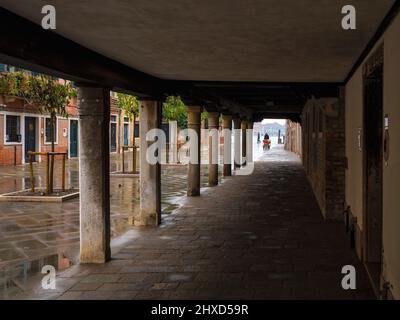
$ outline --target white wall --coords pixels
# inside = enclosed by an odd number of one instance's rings
[[[390,157],[388,166],[384,166],[383,173],[383,247],[384,251],[383,258],[383,273],[385,280],[390,282],[392,286],[391,291],[396,299],[400,299],[400,147],[400,28],[400,16],[398,15],[389,27],[382,38],[376,46],[384,42],[384,114],[389,114],[390,120]],[[351,206],[352,213],[357,217],[357,222],[361,230],[363,229],[363,209],[362,198],[363,194],[362,179],[362,153],[358,149],[358,127],[362,127],[363,101],[362,74],[362,65],[346,85],[346,155],[348,159],[348,169],[346,173],[346,203]]]
[[[398,15],[395,21],[387,31],[384,37],[384,114],[388,114],[390,123],[389,131],[390,137],[390,156],[388,166],[384,166],[383,179],[383,236],[384,258],[384,273],[385,277],[393,286],[392,290],[396,298],[400,300],[400,16]]]
[[[362,84],[362,72],[359,68],[346,86],[345,111],[346,152],[346,156],[348,160],[348,170],[346,170],[346,202],[351,208],[353,215],[357,217],[357,222],[361,230],[363,230],[363,226],[362,215],[363,211],[362,194],[362,153],[359,149],[358,138],[358,128],[362,128],[363,122],[362,117],[363,113]]]

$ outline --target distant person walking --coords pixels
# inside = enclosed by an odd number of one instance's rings
[[[271,141],[270,143],[270,138],[267,132],[264,135],[263,146],[263,150],[268,150],[270,149]]]

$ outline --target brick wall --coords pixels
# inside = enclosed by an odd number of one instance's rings
[[[344,126],[344,98],[330,98],[314,99],[308,101],[305,106],[302,113],[302,158],[304,167],[322,212],[326,219],[342,220],[343,216],[345,184],[345,149]]]
[[[64,136],[64,131],[65,129],[68,134],[68,124],[69,120],[64,118],[58,118],[57,123],[58,128],[57,131],[57,137],[55,145],[55,152],[68,152],[68,140],[69,136]],[[41,148],[39,149],[43,152],[48,152],[52,151],[51,148],[51,143],[45,143],[45,134],[41,134],[45,132],[45,122],[44,118],[40,118],[42,119],[39,119],[40,123],[40,142]],[[41,157],[41,161],[45,161],[45,157]]]
[[[343,216],[345,193],[345,132],[344,101],[340,99],[328,105],[326,120],[326,156],[325,161],[327,170],[326,171],[326,181],[328,182],[326,185],[326,204],[329,209],[330,216],[335,219],[341,219]]]
[[[301,158],[302,156],[302,134],[301,130],[302,130],[300,123],[294,122],[288,120],[286,124],[285,143],[285,149],[292,152],[296,154]]]

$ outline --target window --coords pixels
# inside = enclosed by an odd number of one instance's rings
[[[129,117],[124,117],[124,121],[125,123],[129,123]]]
[[[110,121],[112,122],[116,122],[117,120],[117,116],[113,115],[110,116]]]
[[[20,125],[20,116],[12,115],[6,115],[6,142],[14,143],[18,143],[21,142]]]
[[[6,65],[6,68],[8,72],[15,72],[19,70],[16,68],[16,67],[8,65]]]
[[[50,124],[51,118],[45,118],[45,143],[51,143],[51,126]],[[53,130],[54,132],[54,142],[57,143],[58,139],[57,131],[58,133],[57,119],[56,119]]]

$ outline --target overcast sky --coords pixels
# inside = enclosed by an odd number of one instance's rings
[[[270,123],[274,123],[276,122],[282,125],[285,125],[286,121],[285,119],[265,119],[260,123],[265,124]]]

